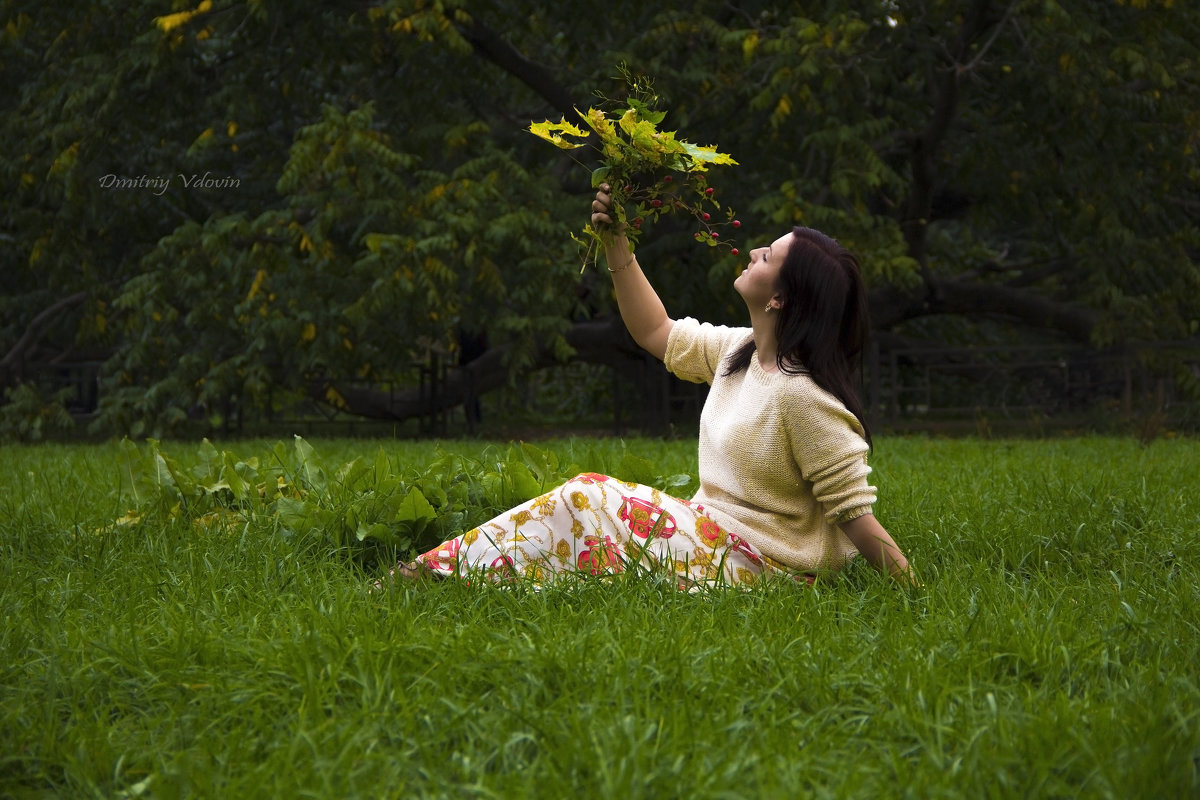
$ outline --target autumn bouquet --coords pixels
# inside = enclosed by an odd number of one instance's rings
[[[659,129],[667,112],[653,109],[646,99],[634,96],[610,110],[593,108],[577,113],[584,128],[567,121],[532,123],[529,132],[569,152],[590,146],[599,153],[602,164],[591,172],[592,187],[610,184],[617,223],[624,227],[632,246],[645,226],[668,214],[686,214],[696,220],[695,240],[710,247],[728,247],[733,255],[739,251],[721,236],[723,226],[741,227],[732,208],[721,206],[716,189],[707,180],[710,166],[738,164],[730,155],[718,152],[715,146],[698,146],[677,137],[676,132]],[[583,230],[583,238],[572,236],[586,248],[585,267],[602,241],[590,222]]]

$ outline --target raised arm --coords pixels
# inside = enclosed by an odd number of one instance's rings
[[[661,361],[665,357],[668,339],[675,321],[669,317],[661,300],[642,271],[623,231],[616,228],[609,214],[611,203],[610,187],[606,184],[601,186],[592,205],[592,224],[603,236],[605,247],[605,256],[613,281],[620,314],[631,335],[640,346]]]

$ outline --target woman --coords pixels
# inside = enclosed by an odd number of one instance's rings
[[[673,498],[652,488],[586,473],[392,570],[395,576],[480,574],[490,578],[526,576],[538,581],[563,573],[604,574],[639,566],[674,573],[682,589],[717,583],[751,583],[768,574],[783,574],[812,582],[819,573],[837,571],[859,552],[876,568],[907,581],[912,579],[905,557],[871,512],[876,490],[867,483],[869,435],[853,382],[853,361],[861,353],[867,330],[865,293],[856,259],[828,236],[801,227],[750,253],[750,262],[733,282],[749,309],[750,328],[715,327],[689,318],[673,320],[642,271],[623,231],[612,225],[610,187],[604,185],[592,203],[592,226],[604,232],[606,258],[622,318],[635,341],[683,379],[712,384],[700,420],[698,493],[690,500]]]

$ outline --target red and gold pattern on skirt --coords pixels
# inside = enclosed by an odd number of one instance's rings
[[[634,567],[673,572],[682,590],[714,585],[753,584],[766,574],[781,571],[743,538],[717,524],[701,505],[667,495],[649,486],[621,481],[598,473],[583,473],[554,489],[422,554],[418,559],[436,575],[468,577],[481,574],[494,581],[522,577],[541,583],[563,574],[591,576],[619,573]],[[811,575],[799,578],[811,582]]]

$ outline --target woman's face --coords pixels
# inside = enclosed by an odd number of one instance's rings
[[[794,237],[790,231],[768,245],[755,248],[750,251],[750,259],[748,264],[734,281],[734,286],[752,310],[764,308],[773,298],[777,300],[777,292],[779,271]]]

